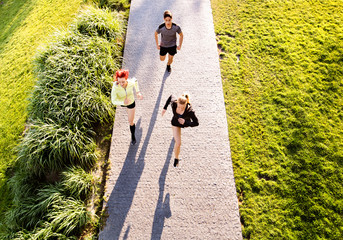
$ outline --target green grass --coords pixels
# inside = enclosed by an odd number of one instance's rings
[[[83,0],[72,0],[68,1],[60,0],[53,1],[41,0],[32,1],[26,0],[3,0],[0,6],[0,94],[0,199],[0,213],[6,209],[9,201],[5,183],[6,179],[5,174],[7,168],[11,167],[16,156],[15,149],[24,130],[27,114],[28,94],[32,89],[35,82],[32,60],[38,47],[49,39],[50,34],[58,28],[66,27],[76,15]]]
[[[121,12],[123,12],[126,17],[128,17],[129,13],[130,5],[131,0],[91,0],[94,2],[101,8],[105,7],[111,9],[111,10],[115,10]]]
[[[95,153],[96,144],[91,134],[93,132],[85,128],[62,126],[53,122],[45,123],[38,122],[30,126],[28,133],[24,137],[19,149],[19,160],[25,169],[27,169],[37,176],[41,177],[49,175],[52,172],[60,172],[67,166],[81,166],[86,169],[90,169],[96,161],[97,157]]]
[[[21,198],[14,202],[14,207],[6,213],[6,225],[8,234],[0,235],[3,239],[11,239],[20,238],[26,235],[25,239],[54,239],[54,236],[58,236],[58,239],[65,239],[67,235],[73,235],[80,234],[79,229],[87,223],[92,222],[92,217],[87,210],[81,197],[83,193],[91,191],[92,185],[92,176],[81,169],[73,168],[62,173],[63,177],[62,182],[51,184],[47,184],[40,188],[35,187],[34,191],[28,194],[25,198]],[[32,185],[28,182],[24,182],[27,178],[27,174],[18,174],[14,180],[21,182],[21,186],[25,186]],[[78,178],[79,182],[74,181]]]
[[[231,147],[244,239],[340,239],[343,234],[343,113],[343,44],[343,3],[338,0],[319,1],[287,0],[262,1],[212,0],[214,20],[221,60],[221,67],[227,112]]]
[[[64,189],[71,195],[77,198],[84,199],[92,193],[93,189],[94,179],[92,175],[88,173],[83,169],[78,167],[74,168],[71,168],[64,172],[63,171],[62,177],[63,175],[62,184]]]
[[[93,190],[94,181],[91,172],[98,159],[96,140],[100,139],[95,133],[105,124],[113,123],[114,113],[114,106],[109,102],[113,72],[120,67],[125,22],[121,14],[89,6],[80,12],[71,26],[66,30],[56,32],[55,36],[51,38],[50,42],[35,55],[35,71],[36,83],[29,100],[27,131],[17,148],[18,154],[14,175],[9,182],[13,198],[13,206],[6,212],[5,219],[0,219],[0,238],[5,239],[18,239],[22,238],[33,239],[73,239],[80,235],[86,226],[93,230],[97,223],[97,217],[88,210],[86,206]]]

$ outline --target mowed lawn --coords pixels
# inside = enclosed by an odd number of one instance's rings
[[[244,239],[342,239],[343,233],[343,64],[343,4],[341,0],[314,1],[298,0],[211,0],[217,37],[229,129],[230,141]]]
[[[27,100],[35,82],[33,71],[34,67],[32,63],[33,58],[38,48],[46,43],[53,32],[66,26],[70,23],[80,8],[83,0],[56,0],[52,1],[48,0],[2,0],[0,3],[0,100],[0,203],[0,214],[6,206],[6,200],[7,196],[4,184],[8,176],[5,175],[6,169],[10,175],[10,168],[16,158],[16,152],[15,148],[19,142],[25,129],[25,123],[27,119],[27,114],[26,109],[28,102]]]

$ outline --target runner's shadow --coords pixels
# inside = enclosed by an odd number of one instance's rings
[[[144,158],[138,158],[136,162],[136,158],[138,149],[138,144],[140,141],[142,136],[141,119],[139,119],[136,124],[136,136],[137,142],[135,146],[130,145],[128,152],[126,156],[124,164],[115,185],[108,201],[107,208],[107,212],[109,216],[106,222],[106,225],[103,231],[99,234],[99,239],[118,239],[122,229],[128,212],[131,206],[132,202],[136,189],[138,183],[141,175],[144,168]],[[112,168],[118,167],[114,165]]]
[[[104,228],[99,235],[99,239],[118,239],[121,233],[128,213],[131,207],[133,199],[145,165],[145,157],[147,149],[156,121],[158,114],[165,82],[169,75],[170,74],[165,73],[162,80],[160,90],[155,105],[150,121],[148,129],[138,157],[137,155],[142,137],[141,118],[137,121],[136,128],[136,133],[137,143],[133,146],[130,145],[124,164],[110,196],[107,202],[108,217]],[[125,233],[127,238],[129,232]],[[112,165],[112,168],[117,167]]]
[[[153,225],[152,229],[151,240],[160,239],[163,231],[164,224],[165,218],[167,218],[171,217],[170,202],[170,194],[168,193],[166,194],[165,199],[163,202],[164,193],[164,189],[166,178],[166,177],[172,156],[172,154],[174,146],[174,140],[173,138],[170,144],[165,163],[160,175],[159,180],[159,195],[154,217]]]

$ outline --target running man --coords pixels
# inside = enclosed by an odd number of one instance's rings
[[[162,61],[166,60],[165,59],[168,52],[167,72],[171,72],[171,63],[172,65],[174,55],[177,53],[177,50],[181,50],[181,48],[183,40],[183,34],[180,27],[176,24],[172,22],[172,13],[168,10],[167,9],[164,13],[164,21],[165,22],[160,25],[159,26],[155,32],[155,38],[157,49],[160,50],[160,60]],[[179,44],[177,47],[177,37],[176,33],[180,34],[179,35]],[[161,34],[161,43],[159,44],[158,38],[158,34]]]

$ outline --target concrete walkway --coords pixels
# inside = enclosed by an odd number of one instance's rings
[[[124,57],[124,68],[131,70],[129,75],[138,79],[144,100],[136,100],[136,127],[137,144],[130,147],[130,136],[126,110],[119,107],[116,114],[110,156],[111,165],[105,193],[105,205],[108,215],[106,225],[100,233],[100,239],[108,240],[117,239],[242,239],[241,227],[230,152],[227,123],[216,43],[215,38],[210,0],[132,0]],[[160,116],[162,108],[170,94],[178,95],[185,91],[189,92],[192,104],[200,123],[199,127],[182,129],[181,163],[177,169],[173,167],[173,142],[170,122],[172,115],[170,107],[164,117]],[[173,21],[181,26],[184,36],[184,42],[181,51],[175,56],[171,75],[165,72],[166,62],[159,61],[159,53],[155,45],[154,32],[159,24],[163,22],[163,13],[167,8],[173,12]]]

